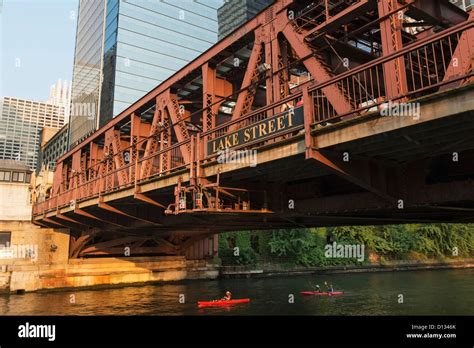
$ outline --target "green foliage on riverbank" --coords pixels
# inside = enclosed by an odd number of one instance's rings
[[[358,226],[261,231],[245,231],[220,234],[219,243],[219,253],[224,264],[247,265],[264,262],[299,264],[305,266],[320,266],[362,264],[356,258],[328,258],[325,254],[325,247],[328,242],[335,242],[339,244],[364,245],[365,249],[365,257],[363,263],[368,263],[370,258],[383,262],[387,260],[416,260],[432,258],[440,259],[458,257],[469,257],[474,256],[474,225],[448,224],[414,224],[410,225]],[[237,249],[239,256],[234,256]]]
[[[254,265],[257,261],[257,254],[258,250],[254,250],[251,246],[251,231],[244,231],[242,232],[235,232],[222,234],[223,237],[219,237],[219,255],[223,262],[223,264],[234,265]]]

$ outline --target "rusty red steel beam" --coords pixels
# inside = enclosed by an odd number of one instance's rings
[[[347,77],[361,72],[369,68],[389,61],[426,45],[447,37],[454,34],[474,27],[474,20],[470,20],[465,22],[464,22],[445,30],[438,34],[421,39],[405,46],[397,52],[382,56],[365,64],[344,72],[329,80],[310,87],[310,92],[324,87],[331,84],[339,81]]]
[[[166,209],[168,208],[164,205],[141,193],[139,192],[135,192],[134,194],[134,198],[141,201],[145,202],[152,205],[157,206],[164,209]]]
[[[335,85],[329,85],[321,89],[335,110],[339,113],[345,113],[352,109],[351,104],[346,95]],[[308,56],[313,53],[309,47],[303,43],[302,35],[297,33],[291,25],[283,27],[282,32],[293,48],[300,57],[304,56]],[[332,76],[326,71],[321,63],[313,56],[305,60],[303,63],[311,74],[316,82],[331,80]]]
[[[394,97],[403,94],[407,93],[408,89],[405,62],[403,57],[388,61],[384,65],[384,73],[386,94],[388,98]],[[399,13],[394,13],[390,15],[380,23],[380,31],[382,38],[382,51],[385,56],[403,49],[402,32],[402,20]],[[397,0],[378,0],[378,7],[379,15],[382,16],[386,15],[394,11],[399,11],[400,7]]]
[[[76,258],[79,254],[81,250],[86,244],[87,242],[91,240],[94,235],[95,234],[92,233],[88,234],[84,234],[78,237],[79,238],[71,237],[70,244],[69,258]]]
[[[154,221],[142,218],[132,214],[126,212],[110,205],[102,201],[99,201],[98,207],[107,211],[133,219],[148,223],[157,226],[161,226],[163,225]]]
[[[457,46],[445,75],[444,77],[444,81],[447,81],[454,77],[458,76],[462,76],[468,72],[473,69],[474,61],[474,28],[470,28],[462,33]],[[474,11],[470,12],[469,20],[472,21],[474,20]],[[450,84],[443,86],[443,89],[451,87]]]
[[[252,51],[242,83],[241,89],[245,90],[241,93],[239,93],[233,113],[232,118],[233,120],[238,119],[243,115],[251,111],[252,104],[254,100],[257,87],[256,83],[259,81],[259,65],[261,64],[262,52],[266,50],[263,46],[267,32],[263,27],[255,30],[255,39],[253,45]]]
[[[46,217],[42,219],[42,221],[48,224],[48,223],[51,224],[62,227],[63,228],[68,228],[68,226],[56,221],[55,221],[50,218]]]
[[[343,74],[339,74],[336,78],[328,79],[329,80],[322,83],[319,83],[315,85],[317,86],[312,86],[310,90],[312,91],[317,89],[318,88],[325,88],[326,86],[330,86],[330,84],[334,83],[343,79],[345,75]],[[267,105],[267,107],[258,109],[253,113],[251,113],[245,116],[246,117],[253,114],[260,113],[264,111],[269,111],[275,108],[275,106],[282,104],[281,100],[279,103]],[[182,129],[183,123],[183,119],[175,116],[175,121],[173,125],[171,125],[175,127],[180,125]],[[73,159],[76,159],[74,162],[74,167],[77,167],[77,161],[78,163],[77,158],[82,158],[80,155],[80,151],[78,151],[79,155],[75,154],[75,157],[73,154]],[[74,175],[72,175],[71,178],[70,186],[78,188],[77,187],[77,182],[74,181]],[[66,168],[61,168],[62,176],[63,178],[66,172],[67,175],[68,170],[66,162],[65,164]],[[392,54],[395,58],[397,52],[393,52],[395,53],[387,55],[381,58],[385,58],[388,63],[388,58],[392,56]],[[208,132],[214,132],[218,130],[217,127],[207,132],[201,133],[201,136],[208,134],[211,134]],[[353,74],[357,73],[357,69],[355,69],[348,71],[347,74]],[[60,181],[62,181],[60,186],[59,187],[58,192],[61,192],[61,188],[65,183],[64,179]],[[419,40],[414,44],[420,45],[420,48],[421,47],[423,40]],[[363,66],[359,67],[362,69],[366,69],[371,65],[369,64]],[[294,95],[283,100],[292,100],[296,97]],[[382,59],[378,61],[372,61],[371,63],[379,64],[379,63],[383,61],[383,59]],[[231,121],[230,123],[225,123],[224,127],[232,124],[236,122]],[[108,171],[107,175],[111,175],[111,172],[113,175],[113,171],[109,169],[109,173]],[[433,38],[438,39],[442,36],[437,35]],[[102,168],[104,169],[105,168],[104,164],[100,161]],[[172,147],[168,147],[165,151],[170,151]],[[282,16],[287,14],[281,14],[280,12],[279,17],[284,17]],[[176,109],[175,107],[171,108],[174,109],[176,115]],[[180,137],[182,138],[186,138],[186,135]],[[185,160],[185,164],[186,163],[190,162]],[[403,51],[403,49],[398,52],[399,53]],[[273,76],[275,76],[275,72],[273,72]],[[297,94],[301,95],[301,91]],[[337,101],[335,98],[335,102],[337,105]],[[110,187],[108,186],[105,188],[107,189]],[[184,153],[188,153],[185,150]],[[116,169],[120,171],[120,168]],[[417,46],[411,46],[414,47],[419,47]],[[54,174],[58,177],[59,175]],[[111,126],[109,125],[111,124],[107,125],[105,126]],[[91,143],[91,147],[92,145],[94,143]],[[461,24],[465,25],[465,23]],[[221,125],[221,129],[223,128]],[[174,129],[178,129],[180,128],[176,128]],[[149,156],[145,156],[143,157],[147,157]],[[110,123],[113,123],[113,119],[112,122]],[[274,59],[273,56],[272,59]],[[152,156],[152,154],[149,155]],[[160,171],[161,173],[161,168]],[[109,165],[110,166],[110,162]]]
[[[63,166],[63,162],[58,160],[57,163],[53,178],[52,195],[57,195],[61,192],[62,182],[62,178]]]
[[[373,3],[375,3],[375,0],[362,0],[355,3],[338,13],[330,17],[325,21],[314,28],[304,33],[304,37],[307,38],[315,33],[320,34],[346,23],[348,18],[352,20],[359,15],[364,13],[373,6]]]
[[[204,131],[215,128],[216,123],[216,119],[218,108],[214,105],[216,97],[215,92],[216,86],[216,70],[209,65],[209,63],[205,63],[202,67],[203,87],[203,108],[207,108],[204,113],[202,122]]]
[[[75,208],[77,209],[74,209],[73,213],[79,215],[95,220],[118,227],[122,228],[124,227],[128,227],[128,226],[121,224],[105,219],[102,218],[87,212],[81,209]]]
[[[42,221],[38,221],[33,219],[32,222],[35,225],[41,227],[47,228],[51,228],[50,226],[46,224],[41,222]]]
[[[350,32],[346,33],[338,39],[343,41],[347,41],[361,33],[368,30],[381,22],[397,12],[411,7],[416,0],[407,0],[407,2],[399,7],[396,11],[392,11],[383,15],[372,21],[362,26],[357,29]],[[287,68],[291,67],[298,63],[300,63],[313,56],[313,52],[307,56],[301,57],[296,61],[288,65]],[[324,45],[319,48],[323,50],[330,47],[330,45]],[[280,73],[282,69],[280,69],[273,73]]]
[[[176,96],[171,94],[167,94],[166,99],[166,108],[177,138],[178,143],[183,142],[190,138],[188,129],[184,121],[184,108],[181,108],[177,100]],[[191,154],[190,145],[186,144],[180,148],[181,154],[185,163],[189,163]]]
[[[146,158],[151,154],[155,152],[159,144],[155,136],[158,134],[160,122],[161,122],[163,118],[162,114],[165,113],[162,103],[161,99],[156,98],[156,104],[155,109],[152,121],[150,127],[148,136],[145,140],[146,143],[143,157]],[[140,176],[142,178],[148,176],[152,168],[154,159],[151,158],[142,164]]]
[[[90,224],[87,224],[76,219],[74,219],[70,217],[64,215],[57,212],[57,214],[55,216],[56,218],[73,223],[82,225],[86,226],[90,226]]]

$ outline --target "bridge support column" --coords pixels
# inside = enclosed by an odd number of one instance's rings
[[[384,70],[385,92],[387,98],[390,99],[401,95],[405,95],[408,91],[406,73],[405,62],[403,57],[399,57],[384,64]],[[383,55],[389,55],[395,53],[403,48],[402,35],[402,20],[403,12],[399,11],[390,15],[380,23],[380,27]],[[380,18],[394,11],[396,11],[399,5],[397,0],[378,0],[378,9]]]
[[[304,120],[305,142],[305,158],[307,159],[312,158],[312,153],[314,145],[314,139],[311,133],[311,126],[314,121],[314,116],[313,112],[314,108],[313,101],[308,90],[308,86],[306,84],[303,89],[303,102]]]
[[[474,28],[470,28],[462,33],[447,70],[443,80],[448,81],[457,77],[465,75],[472,71],[474,64]],[[473,81],[474,77],[472,75],[464,80],[458,81],[443,86],[439,89],[441,90],[452,88],[460,84],[466,84]],[[471,11],[469,20],[474,20],[474,11]]]

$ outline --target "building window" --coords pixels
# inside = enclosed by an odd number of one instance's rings
[[[8,245],[12,244],[11,243],[11,232],[7,231],[0,231],[0,245],[6,246],[8,242]]]
[[[10,181],[11,173],[10,171],[0,171],[0,181],[8,181],[8,182]]]
[[[13,182],[24,182],[25,174],[24,172],[13,172],[12,179]]]

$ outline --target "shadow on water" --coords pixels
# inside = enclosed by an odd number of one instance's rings
[[[474,269],[466,270],[440,270],[400,272],[297,276],[262,278],[189,281],[180,283],[153,285],[132,286],[120,288],[29,293],[22,295],[0,295],[0,315],[7,315],[474,315]],[[202,300],[206,301],[221,298],[227,289],[232,291],[234,298],[251,298],[251,303],[238,305],[230,307],[198,308],[196,302]],[[345,291],[343,296],[302,297],[299,291],[312,290],[311,284],[319,284],[324,290],[324,281],[334,284],[335,289]],[[403,295],[403,304],[399,303],[399,295]]]

